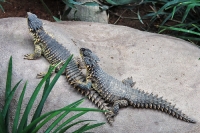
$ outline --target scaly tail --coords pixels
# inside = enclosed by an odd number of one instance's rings
[[[176,108],[175,109],[175,105],[172,106],[170,102],[168,102],[161,97],[158,97],[156,94],[155,97],[152,93],[150,94],[146,93],[143,91],[138,90],[138,94],[139,94],[137,99],[133,101],[130,102],[130,104],[134,107],[136,107],[147,108],[160,110],[169,114],[170,115],[171,115],[177,118],[178,119],[188,122],[192,123],[196,123],[195,121],[191,119]]]
[[[89,100],[90,98],[92,102],[96,104],[94,105],[98,105],[96,106],[98,107],[102,110],[108,110],[108,112],[104,112],[104,113],[109,124],[110,124],[111,126],[114,121],[114,117],[115,115],[113,111],[112,112],[112,107],[108,107],[108,105],[107,107],[108,103],[104,103],[106,102],[100,97],[102,96],[98,96],[100,95],[94,91],[87,91],[86,93],[85,91],[85,96],[87,96]],[[83,90],[82,93],[84,93]]]

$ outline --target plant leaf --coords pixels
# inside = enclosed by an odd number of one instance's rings
[[[88,123],[84,125],[72,133],[80,133],[84,132],[84,129],[90,124]]]
[[[5,104],[6,103],[6,99],[7,99],[11,91],[11,87],[12,77],[12,55],[9,60],[8,67],[7,75],[6,84],[5,100]],[[8,125],[9,125],[9,112],[6,112],[5,116],[6,115],[4,118],[5,120],[5,124]],[[9,110],[10,106],[9,108],[9,105],[7,110]],[[7,126],[7,130],[8,132],[8,127],[10,126]]]
[[[58,18],[54,16],[53,15],[53,19],[57,22],[58,22],[62,21]]]
[[[32,130],[32,128],[36,126],[34,125],[36,125],[42,120],[49,115],[58,111],[62,112],[60,111],[66,111],[66,108],[73,107],[71,106],[76,106],[80,105],[83,101],[83,99],[81,99],[65,107],[58,110],[52,111],[44,114],[37,118],[33,121],[24,129],[22,133],[28,133],[31,128]]]
[[[5,12],[5,11],[1,4],[0,3],[0,8],[3,12],[4,14]]]
[[[142,20],[138,9],[137,15],[139,20],[142,24],[144,24]]]
[[[2,113],[0,113],[0,132],[3,133],[8,133],[6,127],[8,126],[5,126],[5,119],[3,117]]]
[[[14,87],[6,99],[5,105],[4,105],[2,113],[3,118],[5,118],[6,114],[7,114],[10,103],[13,97],[14,93],[16,90],[18,86],[22,80],[20,80]]]
[[[84,132],[88,130],[92,129],[105,124],[106,123],[99,123],[95,124],[89,125],[82,130]]]
[[[15,116],[13,123],[12,133],[16,133],[19,119],[21,107],[25,92],[27,84],[27,81],[24,86],[21,94],[19,99],[16,111]]]
[[[58,131],[64,126],[77,118],[88,112],[89,111],[85,111],[81,112],[75,115],[68,119],[59,126],[54,132],[55,133]]]
[[[185,29],[172,27],[160,26],[158,27],[163,28],[169,30],[179,31],[192,34],[200,36],[200,33],[198,32],[193,31]]]
[[[51,11],[48,7],[43,0],[40,0],[42,4],[48,13],[52,16],[53,16],[52,12]]]
[[[61,120],[71,111],[67,111],[65,112],[54,121],[48,128],[45,132],[45,133],[49,133]],[[88,112],[89,111],[85,111],[81,112],[73,116],[63,123],[65,125],[79,117]]]
[[[60,130],[59,133],[63,133],[67,130],[73,126],[83,122],[90,121],[95,121],[93,120],[83,120],[76,122],[69,125]],[[57,133],[55,131],[52,133]]]
[[[26,124],[28,116],[29,113],[36,98],[42,86],[46,80],[51,74],[50,72],[48,73],[47,73],[37,86],[34,91],[28,103],[23,115],[19,125],[18,130],[17,132],[21,133],[23,129],[25,124]],[[51,70],[51,73],[55,68],[54,66]]]

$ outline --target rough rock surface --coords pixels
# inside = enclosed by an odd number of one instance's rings
[[[196,125],[178,120],[162,112],[148,109],[135,109],[131,107],[121,109],[112,127],[106,124],[101,128],[98,128],[92,131],[100,133],[110,132],[111,133],[123,132],[130,133],[134,132],[141,133],[157,132],[167,133],[171,132],[184,133],[198,133],[200,130],[200,103],[199,105],[200,97],[200,60],[198,60],[200,56],[200,50],[195,46],[185,41],[172,37],[149,33],[122,26],[117,26],[105,24],[81,22],[71,22],[53,23],[45,21],[44,28],[66,47],[76,55],[78,54],[78,48],[83,47],[87,47],[94,51],[100,58],[103,69],[110,74],[120,80],[121,80],[131,75],[136,82],[136,86],[148,92],[153,92],[173,103],[186,114],[197,121]],[[36,79],[36,73],[42,72],[47,70],[49,63],[43,58],[32,61],[22,59],[25,54],[33,52],[33,43],[31,35],[28,32],[26,18],[6,18],[0,20],[0,57],[1,61],[0,66],[0,100],[2,105],[2,99],[4,95],[7,68],[9,57],[13,55],[13,85],[21,79],[24,79],[23,83],[28,79],[28,84],[24,103],[25,105],[34,89],[40,80]],[[58,81],[47,100],[46,104],[44,108],[44,112],[62,107],[81,98],[81,95],[68,85],[63,75]],[[103,113],[88,113],[79,119],[94,119],[100,122],[105,121]],[[14,103],[15,105],[23,86],[22,83],[16,93]],[[96,107],[90,102],[87,100],[80,106],[91,107]]]
[[[72,20],[76,20],[90,22],[107,23],[108,23],[108,16],[106,12],[107,11],[104,11],[100,10],[99,6],[91,6],[79,5],[75,5],[76,9],[74,8],[73,7],[68,15],[67,14],[68,19]],[[94,1],[98,3],[100,3],[96,0],[76,0],[76,2],[84,3],[87,2],[94,2]],[[65,10],[69,9],[68,8],[68,7],[66,4]]]

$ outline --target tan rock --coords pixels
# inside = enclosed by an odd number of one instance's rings
[[[135,109],[131,107],[121,109],[112,127],[106,124],[101,128],[94,129],[93,132],[103,133],[107,132],[112,133],[131,133],[135,132],[140,133],[167,133],[171,132],[184,133],[198,133],[200,130],[200,112],[199,114],[200,106],[199,102],[200,100],[200,61],[198,60],[200,56],[200,52],[199,48],[185,41],[175,38],[167,36],[145,32],[122,26],[95,23],[79,22],[71,22],[53,23],[45,21],[44,29],[51,34],[60,42],[74,54],[78,56],[78,49],[81,47],[86,47],[91,49],[99,56],[102,68],[108,73],[120,80],[130,76],[136,81],[136,87],[163,97],[174,104],[186,114],[197,121],[196,125],[178,120],[162,112],[148,109]],[[41,81],[35,78],[36,74],[47,70],[49,63],[43,58],[34,61],[24,60],[23,57],[25,54],[33,52],[33,43],[32,38],[28,31],[26,20],[25,18],[6,18],[0,20],[0,56],[1,60],[0,67],[0,100],[2,105],[3,93],[5,89],[6,75],[9,57],[13,55],[13,85],[21,79],[24,79],[23,83],[28,79],[28,84],[24,103],[26,103],[39,81]],[[44,112],[63,107],[83,97],[67,84],[64,76],[61,76],[48,98],[44,108]],[[102,113],[88,113],[79,119],[93,119],[99,122],[107,121]],[[15,104],[23,87],[22,83],[16,93],[14,102]],[[86,100],[81,106],[88,107],[95,107],[90,101]]]

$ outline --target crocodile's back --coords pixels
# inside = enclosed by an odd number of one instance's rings
[[[105,98],[106,98],[110,95],[106,94],[108,93],[112,94],[112,97],[110,97],[107,99],[111,102],[112,102],[119,99],[130,99],[132,95],[132,97],[136,96],[137,90],[134,89],[125,84],[124,84],[120,81],[114,78],[106,73],[100,68],[99,69],[99,70],[93,73],[93,77],[92,77],[94,81],[96,88],[97,91]]]
[[[126,100],[128,105],[130,105],[134,107],[149,108],[160,110],[169,114],[177,118],[188,122],[195,123],[195,121],[189,118],[189,117],[184,114],[173,105],[172,106],[170,102],[168,102],[161,97],[159,97],[156,95],[150,94],[145,92],[138,89],[133,88],[130,86],[125,84],[109,75],[102,71],[101,67],[94,72],[92,72],[93,78],[96,88],[96,89],[102,96],[103,97],[110,102],[114,103],[114,105],[116,101],[125,100]],[[125,106],[127,106],[126,103]]]
[[[37,34],[37,38],[40,44],[39,44],[42,48],[42,53],[49,62],[50,64],[54,65],[59,63],[60,62],[64,62],[69,58],[71,54],[65,47],[50,36],[43,30],[37,30],[39,31],[35,34]]]

